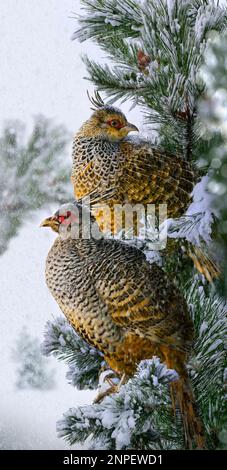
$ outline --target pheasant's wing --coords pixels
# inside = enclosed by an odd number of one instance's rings
[[[121,142],[121,150],[124,155],[124,168],[123,175],[119,183],[122,187],[126,198],[130,201],[145,203],[157,203],[161,204],[166,203],[168,206],[168,217],[175,217],[181,215],[184,211],[189,203],[194,185],[197,178],[197,174],[193,166],[186,161],[179,155],[173,155],[153,147],[148,143],[135,144],[129,141]]]
[[[81,198],[89,195],[94,192],[98,192],[100,196],[100,201],[106,200],[105,196],[106,192],[110,190],[114,191],[117,186],[116,181],[120,174],[120,163],[115,152],[110,156],[110,151],[103,149],[92,147],[90,151],[87,143],[87,147],[85,154],[80,156],[77,155],[73,160],[71,179],[74,189],[75,196],[77,200]]]
[[[101,263],[102,269],[97,270],[103,274],[96,281],[96,289],[102,299],[108,307],[108,310],[114,322],[128,331],[133,332],[150,339],[168,343],[172,342],[177,346],[191,342],[192,334],[192,326],[187,311],[186,303],[180,293],[170,281],[161,268],[154,264],[150,265],[145,259],[142,253],[135,249],[121,243],[115,243],[113,249],[113,242],[109,243],[106,240],[101,242],[106,244],[96,255],[99,257],[98,264]],[[105,252],[105,258],[101,257],[103,252]]]
[[[95,192],[99,192],[100,196],[100,202],[105,201],[105,192],[110,189],[114,192],[113,202],[122,203],[126,201],[134,203],[168,203],[168,217],[175,217],[181,215],[186,208],[189,202],[191,193],[197,176],[192,166],[180,156],[168,154],[168,153],[153,147],[150,143],[142,141],[138,143],[127,140],[122,142],[118,145],[104,142],[100,145],[93,140],[85,139],[83,144],[83,138],[80,142],[80,152],[73,148],[73,166],[71,179],[73,184],[76,200]]]

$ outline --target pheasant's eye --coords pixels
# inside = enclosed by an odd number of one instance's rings
[[[108,124],[112,127],[116,127],[114,128],[120,129],[122,126],[120,121],[116,119],[115,119],[108,121]]]
[[[59,223],[61,224],[67,219],[71,216],[71,211],[67,211],[66,215],[59,215],[58,218]]]

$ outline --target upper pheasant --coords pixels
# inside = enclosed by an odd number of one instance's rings
[[[186,209],[189,204],[193,187],[197,177],[193,166],[178,155],[174,155],[155,148],[145,141],[136,142],[126,137],[131,131],[138,131],[136,126],[128,122],[124,114],[117,108],[108,105],[104,105],[99,107],[83,125],[75,136],[73,144],[73,165],[71,178],[74,188],[76,200],[97,192],[101,195],[98,202],[105,202],[106,191],[112,189],[112,198],[107,201],[109,205],[128,203],[133,205],[138,203],[145,204],[167,204],[167,218],[180,216]],[[101,211],[95,212],[96,218],[102,229],[110,229],[110,225]],[[115,223],[113,231],[118,231]]]
[[[128,122],[126,116],[117,108],[104,104],[97,93],[96,98],[91,100],[97,108],[86,122],[82,126],[75,136],[73,144],[73,163],[71,179],[74,187],[74,193],[77,200],[89,195],[92,203],[99,203],[93,207],[93,212],[100,227],[104,231],[115,233],[125,227],[124,211],[121,210],[125,203],[129,203],[132,207],[137,204],[145,205],[150,204],[167,204],[167,217],[177,218],[185,212],[191,201],[191,194],[198,177],[198,172],[191,163],[187,162],[182,156],[168,153],[153,146],[148,142],[140,140],[136,141],[127,137],[130,132],[138,130],[136,126]],[[189,246],[188,253],[197,269],[210,281],[219,276],[220,270],[211,252],[205,248]],[[138,220],[134,216],[133,221],[134,235],[138,235]]]

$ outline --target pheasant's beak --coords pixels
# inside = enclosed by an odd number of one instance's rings
[[[51,226],[52,217],[50,217],[45,219],[41,222],[40,227],[47,227]]]
[[[59,226],[59,225],[58,221],[56,217],[50,217],[45,219],[41,222],[40,227],[48,227],[52,228],[52,230],[56,231],[56,230]]]
[[[139,132],[139,130],[134,124],[127,122],[127,124],[124,129],[126,130],[126,128],[128,132],[133,132],[131,131],[135,132],[135,131]]]

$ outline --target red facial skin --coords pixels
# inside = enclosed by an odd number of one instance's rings
[[[124,123],[123,125],[120,121],[116,120],[109,120],[111,121],[107,121],[107,124],[111,126],[112,127],[117,128],[115,129],[120,129],[124,127]]]
[[[60,224],[64,224],[67,225],[73,221],[74,219],[75,221],[75,215],[73,218],[73,213],[72,215],[71,211],[68,211],[66,215],[65,216],[63,215],[59,215],[57,219]]]

